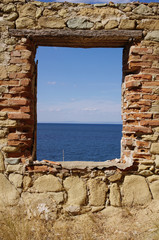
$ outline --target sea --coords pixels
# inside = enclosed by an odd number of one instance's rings
[[[110,160],[116,158],[120,158],[120,143],[122,135],[122,124],[83,124],[61,123],[37,123],[37,158],[40,162],[43,159],[54,161],[103,161]]]

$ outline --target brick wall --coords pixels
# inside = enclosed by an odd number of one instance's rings
[[[4,198],[4,194],[8,199],[7,205],[13,205],[21,201],[20,195],[24,202],[30,197],[43,198],[45,192],[54,199],[61,213],[67,211],[78,214],[87,211],[98,211],[109,205],[117,206],[134,204],[143,205],[148,201],[158,198],[159,191],[159,102],[159,3],[141,4],[137,2],[125,4],[97,4],[91,5],[87,4],[61,3],[48,3],[20,0],[4,0],[0,5],[0,120],[0,198]],[[37,67],[35,61],[36,48],[40,45],[46,46],[81,47],[123,47],[122,111],[123,125],[123,135],[121,143],[121,159],[98,164],[94,163],[74,163],[60,164],[41,162],[36,161],[36,129],[37,119],[36,115]],[[142,191],[142,200],[138,198]],[[83,197],[79,199],[80,190]],[[78,197],[73,198],[74,194]],[[0,206],[5,205],[1,202]],[[54,181],[54,187],[51,182]]]

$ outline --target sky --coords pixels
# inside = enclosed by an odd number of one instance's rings
[[[38,122],[53,123],[121,123],[121,93],[122,71],[122,53],[123,49],[119,48],[91,48],[87,49],[77,48],[49,47],[38,47],[36,56],[36,60],[38,60],[37,103],[37,112]],[[71,2],[81,2],[90,3],[90,1],[84,0],[68,0]],[[110,2],[108,1],[101,0],[99,1],[91,1],[91,3],[95,3]],[[126,2],[132,2],[127,0],[120,1],[114,0],[113,3]],[[142,2],[152,2],[148,0],[139,1]],[[41,2],[49,2],[48,0],[44,0]],[[158,2],[158,0],[153,0],[153,2]]]

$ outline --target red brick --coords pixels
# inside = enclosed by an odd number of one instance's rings
[[[152,158],[151,155],[139,153],[135,153],[135,151],[133,154],[133,158],[141,158],[149,160]]]
[[[9,101],[10,105],[15,106],[27,105],[28,104],[28,100],[26,99],[20,98],[22,99],[10,99],[10,103]]]
[[[153,48],[147,47],[149,48],[143,47],[131,47],[130,51],[132,52],[130,53],[140,54],[138,55],[148,54],[152,54],[153,50]]]
[[[128,100],[137,100],[141,99],[141,95],[140,94],[137,94],[133,95],[127,95],[126,98]]]
[[[26,169],[27,171],[32,172],[48,172],[49,171],[49,167],[44,165],[45,166],[27,166]]]
[[[8,136],[8,140],[18,140],[19,138],[19,134],[15,133],[9,133]]]
[[[20,140],[8,140],[8,145],[11,146],[27,147],[30,147],[32,145],[32,141],[28,140],[24,141]]]
[[[137,61],[139,62],[135,61],[131,61],[130,63],[129,61],[129,68],[132,69],[138,69],[140,67],[144,68],[148,68],[152,66],[152,62],[148,61],[147,62],[145,61]]]
[[[156,80],[159,80],[159,75],[156,75]]]
[[[30,110],[30,106],[24,106],[20,108],[21,112],[28,113],[30,113],[31,109]]]
[[[22,113],[18,112],[20,113],[8,113],[8,118],[11,119],[30,119],[31,115],[30,117],[30,114]]]
[[[141,59],[144,61],[147,60],[145,61],[149,60],[148,61],[158,60],[159,58],[159,56],[155,55],[143,55]]]
[[[126,82],[125,86],[127,87],[125,88],[133,88],[136,87],[134,88],[141,86],[141,82],[139,81],[128,81],[130,82]]]
[[[0,79],[0,85],[3,86],[18,86],[19,85],[19,81],[17,80],[1,81]]]
[[[10,72],[9,75],[10,80],[11,79],[15,79],[16,77],[16,73],[14,72]]]
[[[30,73],[17,73],[16,76],[17,79],[21,79],[26,78],[30,76]]]
[[[130,113],[132,114],[128,114],[124,117],[126,117],[126,119],[139,119],[137,120],[144,119],[148,119],[146,118],[150,119],[152,117],[152,113]]]
[[[11,52],[11,56],[16,57],[20,57],[21,56],[21,52],[18,50],[14,50],[16,51]]]
[[[25,45],[16,45],[15,50],[27,50],[29,48]]]
[[[9,89],[9,92],[12,93],[22,93],[28,90],[26,88],[22,86],[17,86],[19,87],[13,87]]]
[[[21,79],[20,84],[22,86],[29,86],[30,82],[31,84],[31,79],[25,78],[26,79]]]
[[[156,68],[146,68],[148,69],[143,68],[140,70],[144,72],[142,73],[148,73],[155,74],[159,74],[159,67],[158,69]]]
[[[143,82],[142,85],[145,86],[159,86],[159,81],[150,81],[152,82],[148,81],[147,82]]]
[[[149,148],[150,146],[150,142],[146,141],[141,141],[137,140],[136,142],[136,146],[140,148],[140,147],[143,148],[141,147]]]
[[[124,126],[123,129],[123,131],[129,132],[144,133],[152,133],[152,129],[150,127],[136,126]]]
[[[145,94],[144,96],[143,94],[143,99],[155,100],[159,100],[159,96],[154,94],[155,95],[151,95]]]
[[[141,120],[140,123],[142,126],[159,126],[159,120],[155,120],[151,119],[152,120]]]
[[[136,74],[132,75],[127,75],[125,78],[126,81],[135,80],[152,80],[152,75],[148,74]]]
[[[24,59],[22,59],[19,57],[12,57],[10,61],[10,63],[18,64],[27,63],[28,60]]]

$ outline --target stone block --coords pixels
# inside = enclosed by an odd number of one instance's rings
[[[156,134],[152,135],[142,135],[142,139],[145,141],[157,141],[157,140],[159,136]]]
[[[19,11],[19,16],[22,17],[30,17],[35,18],[36,13],[37,9],[37,8],[34,4],[30,3],[26,3],[28,4],[25,4],[20,7],[18,13]]]
[[[135,29],[136,21],[135,20],[123,19],[122,19],[119,25],[119,29],[127,29],[125,30]]]
[[[34,182],[33,187],[33,189],[38,192],[58,192],[62,190],[62,185],[58,178],[52,175],[45,175],[40,177]]]
[[[5,170],[4,161],[4,157],[1,151],[0,153],[0,172],[1,172]]]
[[[11,13],[3,19],[6,19],[4,20],[11,21],[15,21],[18,17],[18,13],[17,12],[13,12]]]
[[[4,175],[0,173],[0,207],[8,206],[12,206],[17,204],[20,196],[19,195],[18,191],[16,189],[13,184],[12,185]]]
[[[86,185],[84,181],[78,177],[76,176],[73,176],[66,178],[63,183],[68,195],[67,203],[65,204],[70,205],[76,205],[81,206],[79,205],[84,205],[86,200]]]
[[[105,30],[117,28],[119,24],[117,20],[109,20],[106,24],[104,28],[107,29]]]
[[[148,185],[146,182],[145,178],[141,176],[131,175],[130,176],[126,176],[124,180],[122,192],[123,194],[123,202],[122,200],[123,205],[129,206],[142,205],[147,205],[151,200],[151,196]]]
[[[67,26],[72,29],[88,29],[92,28],[94,24],[87,19],[88,18],[80,17],[74,17],[76,18],[69,19],[67,22]]]
[[[53,16],[54,17],[40,17],[38,23],[39,21],[39,25],[44,28],[59,29],[64,28],[65,26],[65,22],[64,20]]]
[[[9,175],[9,181],[14,184],[15,187],[17,188],[21,188],[22,184],[22,175],[20,174],[15,174],[13,173]]]
[[[23,165],[19,164],[17,165],[8,165],[7,168],[7,172],[12,173],[10,172],[21,173],[22,175],[23,171]]]
[[[152,154],[159,154],[159,143],[152,143],[150,151]]]
[[[6,146],[2,148],[3,151],[9,153],[13,152],[17,152],[19,148],[17,147],[10,146]]]
[[[155,164],[156,168],[159,168],[159,155],[157,155],[155,160]]]
[[[21,204],[25,206],[26,206],[26,211],[29,218],[36,217],[41,218],[39,219],[50,220],[48,219],[56,220],[57,216],[57,205],[53,197],[52,193],[30,193],[26,192],[21,194]]]
[[[18,164],[20,162],[20,158],[5,158],[5,162],[8,164],[13,165]]]
[[[153,41],[157,41],[158,43],[159,39],[159,31],[155,30],[157,31],[154,31],[148,32],[145,38],[145,40]],[[158,111],[159,111],[159,110],[158,109]]]
[[[158,20],[146,19],[142,19],[139,23],[137,27],[137,29],[141,29],[154,30],[159,30],[159,21]]]
[[[149,184],[152,195],[154,200],[159,200],[159,180],[157,181],[153,181],[153,182]]]
[[[150,8],[150,7],[143,4],[140,5],[133,10],[132,12],[136,14],[143,15],[151,15],[152,13],[152,8]]]
[[[25,192],[29,187],[31,187],[32,181],[31,177],[27,176],[24,176],[23,181],[23,188]]]
[[[0,79],[4,79],[7,78],[8,74],[7,73],[6,67],[1,65],[0,67],[0,71],[1,75],[0,73]]]
[[[122,173],[118,172],[116,172],[116,173],[112,175],[109,177],[108,178],[109,181],[112,182],[118,181],[121,180],[122,176]]]
[[[16,21],[16,28],[19,29],[17,28],[22,29],[34,29],[36,26],[36,21],[35,20],[28,17],[21,17],[20,19],[19,17]]]
[[[89,199],[89,204],[93,206],[98,206],[105,205],[106,199],[106,194],[108,190],[108,188],[105,182],[104,182],[99,178],[95,178],[97,179],[89,179],[88,183],[88,187],[90,192]]]
[[[121,200],[120,189],[117,184],[118,183],[113,183],[110,187],[110,197],[109,195],[110,199],[110,203],[112,207],[113,206],[117,207],[121,206]]]

